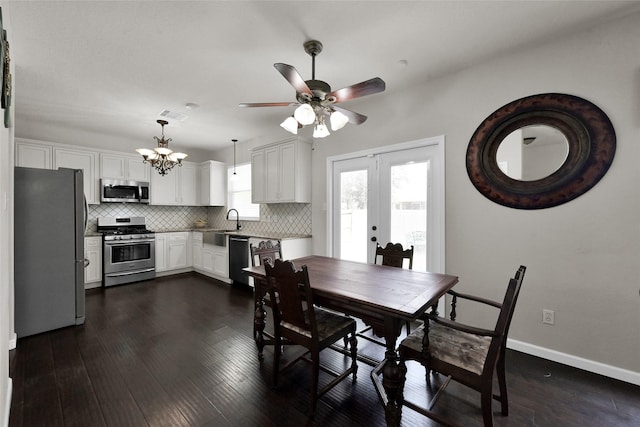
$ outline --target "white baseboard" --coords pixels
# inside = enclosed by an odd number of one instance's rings
[[[16,348],[17,344],[17,336],[15,332],[11,334],[9,342],[9,350],[12,350]]]
[[[7,393],[7,397],[4,408],[4,418],[2,426],[4,427],[8,427],[9,425],[9,418],[11,405],[12,395],[12,379],[8,377]]]
[[[511,339],[507,339],[507,347],[514,350],[556,362],[615,379],[637,385],[640,385],[640,372],[636,372],[601,363],[576,356],[527,343]]]

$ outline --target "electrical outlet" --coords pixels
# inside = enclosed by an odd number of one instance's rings
[[[542,320],[544,324],[554,325],[555,317],[555,312],[552,310],[547,309],[543,309],[542,312]]]

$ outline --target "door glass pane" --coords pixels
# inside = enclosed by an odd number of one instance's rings
[[[341,229],[340,248],[340,258],[350,260],[363,262],[367,262],[367,170],[359,170],[358,171],[342,172],[340,175],[340,225]]]
[[[391,166],[390,173],[391,184],[390,241],[396,243],[402,243],[403,247],[408,248],[412,245],[414,246],[414,254],[413,269],[420,271],[426,271],[426,245],[427,203],[427,182],[429,162],[411,162]]]

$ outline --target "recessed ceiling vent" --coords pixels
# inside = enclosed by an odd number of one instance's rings
[[[181,113],[175,112],[168,110],[164,109],[159,115],[160,117],[165,118],[170,120],[179,121],[181,122],[187,119],[189,117],[186,115]]]

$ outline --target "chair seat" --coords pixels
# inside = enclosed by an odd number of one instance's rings
[[[471,334],[442,326],[436,323],[429,324],[429,353],[434,357],[451,365],[460,367],[477,374],[481,376],[491,341],[491,337],[481,336]],[[424,326],[420,326],[402,341],[401,345],[419,354],[422,350],[422,345],[424,334]]]
[[[343,315],[334,313],[316,306],[315,311],[318,335],[318,340],[321,342],[339,332],[347,328],[356,323],[354,319],[347,317]],[[311,334],[309,330],[300,328],[288,322],[282,321],[281,326],[311,339]],[[305,317],[307,317],[307,313],[305,310]]]

